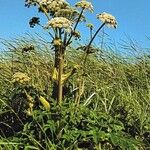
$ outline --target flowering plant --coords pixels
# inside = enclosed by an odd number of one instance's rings
[[[53,48],[55,52],[54,71],[52,77],[54,81],[54,85],[53,90],[58,95],[53,95],[53,98],[57,99],[59,104],[63,103],[62,102],[63,96],[63,87],[68,78],[75,72],[75,68],[71,71],[64,73],[65,52],[66,52],[68,46],[75,40],[81,39],[81,35],[79,31],[77,31],[78,24],[82,21],[86,21],[85,18],[84,13],[88,10],[93,13],[94,9],[92,3],[85,0],[82,0],[76,3],[74,7],[73,7],[65,0],[25,0],[25,6],[29,8],[31,6],[35,6],[37,7],[39,12],[41,12],[46,16],[48,21],[47,21],[46,25],[42,25],[40,21],[40,18],[36,17],[32,18],[29,23],[32,28],[36,25],[42,26],[41,27],[45,30],[47,30],[51,38],[51,42],[53,46]],[[115,17],[110,14],[103,12],[96,17],[104,23],[96,30],[95,34],[92,33],[94,27],[93,24],[88,24],[87,26],[90,30],[90,40],[88,44],[83,48],[84,51],[83,58],[81,61],[81,65],[83,60],[83,65],[85,64],[87,56],[95,51],[91,45],[96,36],[102,28],[104,25],[109,26],[115,28],[117,27],[117,22],[115,18]]]

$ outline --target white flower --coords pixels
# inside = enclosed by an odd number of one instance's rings
[[[16,82],[21,83],[25,83],[29,81],[30,79],[30,77],[27,77],[29,76],[24,73],[20,72],[16,72],[13,76],[12,82],[15,83]]]
[[[78,8],[87,9],[91,11],[92,13],[93,11],[93,7],[91,3],[85,0],[81,0],[81,1],[76,3],[75,6]]]
[[[48,10],[52,12],[56,12],[61,9],[65,9],[69,4],[64,0],[47,0],[46,6]]]
[[[105,12],[102,13],[97,16],[97,18],[107,25],[109,27],[111,27],[116,28],[117,26],[117,22],[114,16],[112,16],[112,15]]]
[[[58,28],[62,28],[67,29],[71,28],[72,22],[70,21],[64,17],[55,17],[51,19],[48,23],[47,27]]]
[[[36,1],[40,4],[45,4],[46,5],[47,4],[47,0],[38,0]]]

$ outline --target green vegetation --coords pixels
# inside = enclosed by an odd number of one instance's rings
[[[71,7],[70,4],[63,0],[48,1],[46,0],[26,0],[25,7],[36,6],[40,12],[46,16],[48,23],[43,25],[39,17],[33,17],[29,22],[31,27],[38,25],[44,29],[50,36],[50,40],[48,41],[39,35],[35,36],[30,35],[9,41],[4,40],[0,41],[5,45],[5,49],[0,55],[0,138],[0,149],[13,150],[23,149],[26,150],[90,150],[148,150],[150,147],[150,106],[150,77],[149,73],[150,67],[150,59],[149,55],[144,53],[138,57],[131,55],[127,59],[114,52],[110,46],[101,48],[93,46],[93,42],[101,29],[105,26],[116,28],[117,24],[115,17],[105,12],[98,15],[97,18],[103,22],[96,30],[92,24],[86,24],[90,32],[88,44],[80,45],[74,42],[82,38],[79,31],[76,30],[79,23],[86,20],[85,15],[86,10],[93,11],[93,7],[91,3],[84,0],[76,3],[75,7]],[[135,52],[136,47],[131,46]]]
[[[78,106],[75,100],[76,90],[78,88],[80,69],[77,69],[75,74],[70,77],[65,85],[67,90],[64,96],[64,101],[61,106],[57,105],[57,101],[52,98],[53,77],[51,78],[53,74],[53,61],[54,59],[48,47],[48,43],[39,37],[35,38],[31,37],[25,37],[11,41],[4,41],[7,50],[1,54],[0,71],[0,83],[1,93],[0,97],[1,115],[7,112],[13,96],[19,93],[24,93],[24,89],[26,89],[36,102],[33,108],[31,117],[27,115],[26,121],[23,124],[22,130],[7,138],[3,137],[0,141],[1,149],[83,149],[125,149],[149,149],[150,143],[149,133],[150,129],[149,105],[150,93],[150,87],[149,89],[150,81],[149,71],[150,69],[150,62],[149,57],[144,56],[139,59],[135,57],[134,63],[129,63],[130,61],[107,50],[100,53],[94,53],[89,56],[85,65],[85,80],[84,89]],[[79,62],[84,51],[80,50],[76,51],[71,47],[66,56],[67,65],[65,70],[69,70]],[[14,84],[12,81],[12,77],[15,72],[22,72],[27,74],[31,79],[28,84],[19,86]],[[50,104],[50,111],[45,109],[43,104],[37,99],[41,94]],[[22,51],[26,49],[27,51]]]

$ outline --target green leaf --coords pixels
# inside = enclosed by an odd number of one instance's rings
[[[117,132],[119,133],[111,133],[110,135],[110,139],[113,144],[113,145],[118,146],[123,150],[128,150],[126,149],[133,150],[137,150],[139,146],[140,143],[134,139],[124,135],[122,132]]]
[[[34,146],[25,146],[24,150],[38,150],[40,149]]]

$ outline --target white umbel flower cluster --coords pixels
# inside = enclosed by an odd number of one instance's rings
[[[30,7],[32,5],[37,6],[35,5],[39,5],[40,12],[41,10],[42,12],[43,7],[47,12],[54,13],[61,9],[66,9],[69,5],[70,4],[65,1],[67,0],[26,0],[26,6]],[[42,9],[41,8],[42,6]]]
[[[37,0],[38,3],[42,4],[46,4],[47,2],[47,0]]]
[[[102,13],[98,15],[97,14],[97,18],[107,25],[109,27],[111,27],[116,28],[117,26],[117,22],[115,17],[110,14],[109,14],[105,12]]]
[[[70,22],[67,18],[63,17],[56,17],[52,18],[49,22],[48,21],[47,28],[49,27],[54,28],[58,28],[71,29],[71,24],[72,26],[71,20]]]
[[[68,3],[64,0],[48,0],[47,4],[47,8],[51,11],[53,12],[57,12],[59,10],[67,7],[68,5]]]
[[[86,9],[92,12],[93,12],[93,8],[92,3],[89,2],[85,0],[81,0],[81,1],[76,3],[75,6],[78,8]]]
[[[30,77],[27,77],[29,76],[24,73],[20,72],[16,72],[13,76],[12,82],[15,83],[16,82],[21,83],[25,83],[29,81],[30,79]]]
[[[45,6],[46,9],[50,12],[57,12],[58,10],[66,8],[69,4],[64,0],[37,0],[37,2],[41,5]]]

